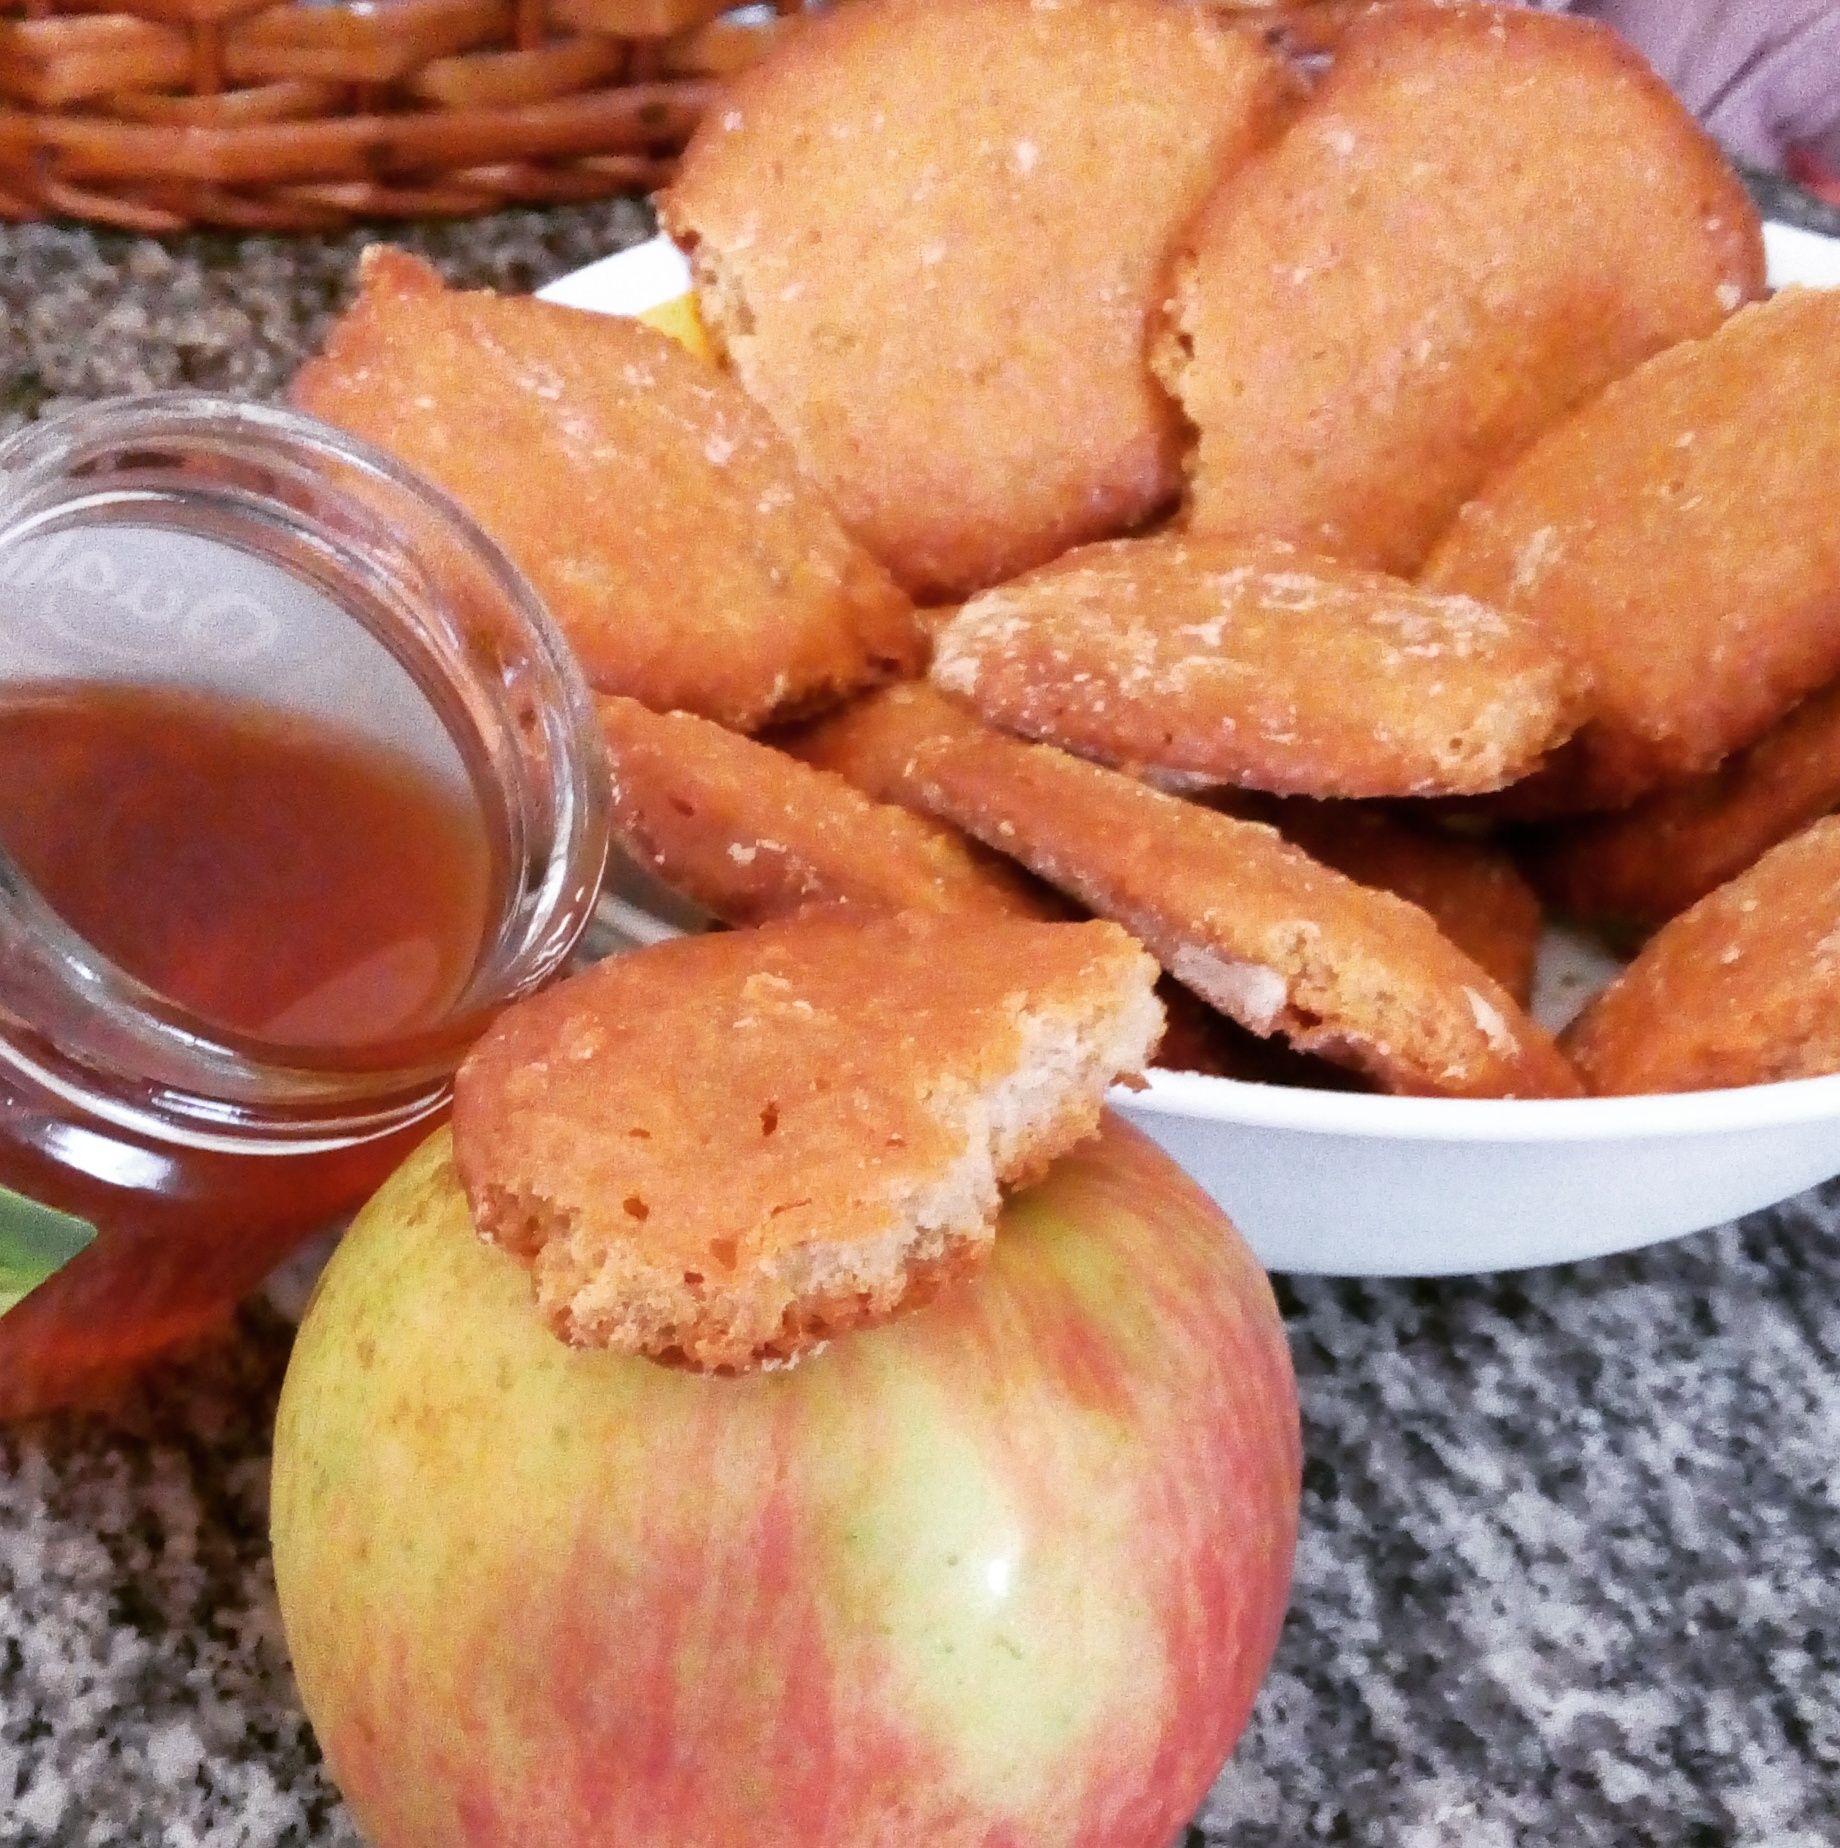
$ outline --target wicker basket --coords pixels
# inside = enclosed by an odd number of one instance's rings
[[[662,183],[719,78],[758,56],[803,2],[778,0],[733,11],[734,0],[0,0],[0,220],[69,216],[154,234],[207,225],[253,230],[324,231],[364,217],[474,214],[515,202],[548,204],[651,189]],[[1387,0],[1198,0],[1251,29],[1270,30],[1297,50],[1324,51],[1349,18]]]
[[[0,184],[0,217],[70,216],[155,234],[203,225],[265,230],[325,230],[369,216],[478,213],[513,202],[567,202],[659,185],[721,75],[757,55],[801,0],[725,14],[734,0],[320,0],[0,0]]]

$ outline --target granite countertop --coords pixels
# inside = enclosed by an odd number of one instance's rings
[[[1300,1379],[1308,1463],[1294,1606],[1248,1736],[1191,1832],[1190,1845],[1348,1843],[1363,1848],[1836,1847],[1840,1821],[1840,1185],[1765,1216],[1647,1253],[1515,1277],[1396,1285],[1299,1281],[1281,1287]],[[0,1844],[5,1848],[352,1848],[358,1839],[319,1763],[290,1681],[265,1546],[267,1443],[290,1327],[266,1302],[245,1312],[230,1337],[152,1375],[117,1409],[0,1434]],[[278,389],[342,293],[363,236],[309,242],[200,236],[169,245],[66,228],[0,229],[0,418],[121,390],[188,384],[260,394]],[[642,214],[624,203],[405,234],[456,280],[524,288],[643,234]]]

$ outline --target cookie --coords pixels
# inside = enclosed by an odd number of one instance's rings
[[[1565,1045],[1592,1091],[1602,1094],[1660,1093],[1736,1087],[1840,1072],[1840,818],[1829,817],[1770,851],[1750,869],[1664,926],[1620,977],[1592,1003],[1566,1033]]]
[[[1423,910],[1323,867],[1266,827],[1172,797],[1127,776],[1047,747],[993,735],[973,741],[944,741],[923,747],[916,776],[935,812],[1016,858],[1102,916],[1122,924],[1149,947],[1168,972],[1240,1025],[1361,1072],[1386,1090],[1457,1097],[1575,1095],[1578,1084],[1555,1046],[1497,983],[1444,937]]]
[[[1426,584],[1500,603],[1535,617],[1591,678],[1590,706],[1547,807],[1620,808],[1663,783],[1700,775],[1759,737],[1800,700],[1840,676],[1840,523],[1834,516],[1834,483],[1840,480],[1840,395],[1834,391],[1834,355],[1840,351],[1840,292],[1793,288],[1735,317],[1710,338],[1664,352],[1557,427],[1467,507],[1428,563]]]
[[[1811,696],[1750,747],[1703,776],[1662,789],[1625,811],[1580,821],[1549,835],[1530,861],[1536,875],[1557,905],[1576,917],[1611,926],[1650,927],[1664,922],[1752,866],[1762,854],[1806,825],[1840,808],[1840,681]]]
[[[1288,55],[1300,59],[1319,58],[1336,52],[1350,29],[1386,7],[1411,5],[1449,7],[1474,4],[1476,0],[1288,0],[1269,0],[1257,10],[1268,17],[1269,28]]]
[[[994,725],[1113,764],[1283,793],[1351,797],[1480,793],[1525,776],[1573,727],[1579,699],[1566,660],[1538,625],[1464,598],[1430,594],[1400,580],[1264,542],[1166,535],[1098,544],[969,601],[936,639],[931,678]]]
[[[1158,1070],[1290,1087],[1347,1091],[1364,1088],[1361,1080],[1351,1072],[1293,1049],[1283,1039],[1257,1036],[1202,1001],[1198,996],[1166,974],[1156,988],[1165,1013],[1165,1029],[1149,1063]]]
[[[1166,0],[932,0],[855,0],[816,18],[731,87],[698,129],[660,215],[691,256],[706,317],[741,380],[779,422],[854,530],[916,596],[935,602],[1005,579],[1080,542],[1129,528],[1174,501],[1180,488],[1181,423],[1145,368],[1144,347],[1171,242],[1219,174],[1273,136],[1291,106],[1295,79],[1258,37]]]
[[[800,760],[840,776],[879,801],[927,813],[912,783],[911,766],[919,747],[941,737],[976,737],[988,728],[963,707],[923,680],[903,682],[875,690],[814,721],[779,735],[775,741]]]
[[[1541,900],[1510,854],[1483,838],[1411,825],[1362,805],[1289,800],[1270,804],[1258,816],[1315,859],[1366,886],[1393,893],[1424,910],[1447,937],[1525,1007],[1530,1001],[1544,918]]]
[[[727,377],[642,323],[519,297],[446,290],[428,266],[403,252],[376,246],[364,254],[359,297],[292,384],[295,405],[370,440],[449,492],[505,550],[536,587],[595,687],[697,712],[746,730],[822,706],[919,666],[925,643],[905,596],[846,532],[770,420]]]
[[[936,820],[872,800],[846,781],[691,714],[657,715],[633,700],[603,696],[595,705],[611,768],[615,839],[639,862],[669,886],[728,924],[750,925],[837,903],[862,911],[922,911],[1040,917],[1044,908],[1024,876]]]
[[[1139,1068],[1161,1029],[1152,961],[1116,926],[911,916],[863,921],[832,917],[679,940],[608,961],[506,1012],[461,1067],[453,1110],[456,1164],[480,1233],[530,1263],[541,1315],[570,1344],[644,1354],[705,1371],[790,1362],[845,1329],[876,1321],[979,1266],[989,1252],[1001,1189],[1037,1179],[1058,1154],[1095,1132],[1106,1086]]]
[[[1385,7],[1348,27],[1329,73],[1278,147],[1222,182],[1178,258],[1155,363],[1200,434],[1192,474],[1192,523],[1197,530],[1283,536],[1305,546],[1410,576],[1462,503],[1556,418],[1652,354],[1711,329],[1764,286],[1757,212],[1720,152],[1639,56],[1606,28],[1578,19],[1478,5]]]

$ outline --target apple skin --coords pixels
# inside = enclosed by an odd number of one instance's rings
[[[281,1609],[305,1706],[358,1825],[383,1848],[1168,1848],[1241,1734],[1288,1602],[1301,1466],[1295,1386],[1281,1321],[1265,1277],[1219,1210],[1142,1135],[1109,1115],[1102,1134],[1008,1206],[990,1265],[925,1308],[843,1339],[791,1371],[720,1380],[564,1346],[537,1319],[522,1266],[475,1238],[444,1134],[421,1149],[368,1207],[335,1255],[305,1319],[278,1412],[272,1526]]]

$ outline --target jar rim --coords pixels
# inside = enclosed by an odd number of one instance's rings
[[[165,391],[83,405],[0,440],[0,552],[72,511],[100,506],[111,466],[165,480],[149,459],[168,453],[244,473],[237,504],[319,530],[327,554],[366,578],[369,599],[333,602],[353,622],[388,625],[385,641],[470,767],[489,760],[511,838],[500,901],[466,987],[436,1025],[358,1046],[323,1049],[284,1045],[206,1021],[138,980],[60,919],[17,867],[0,852],[0,932],[38,952],[37,980],[16,985],[78,1011],[83,1031],[52,1042],[13,997],[0,992],[0,1055],[111,1120],[196,1143],[362,1139],[438,1109],[460,1056],[496,1012],[558,972],[574,948],[599,896],[608,850],[609,785],[589,691],[572,651],[523,573],[453,498],[370,443],[296,410],[192,391]],[[185,491],[212,500],[209,476],[185,476]],[[339,531],[319,518],[331,509],[347,524]]]

